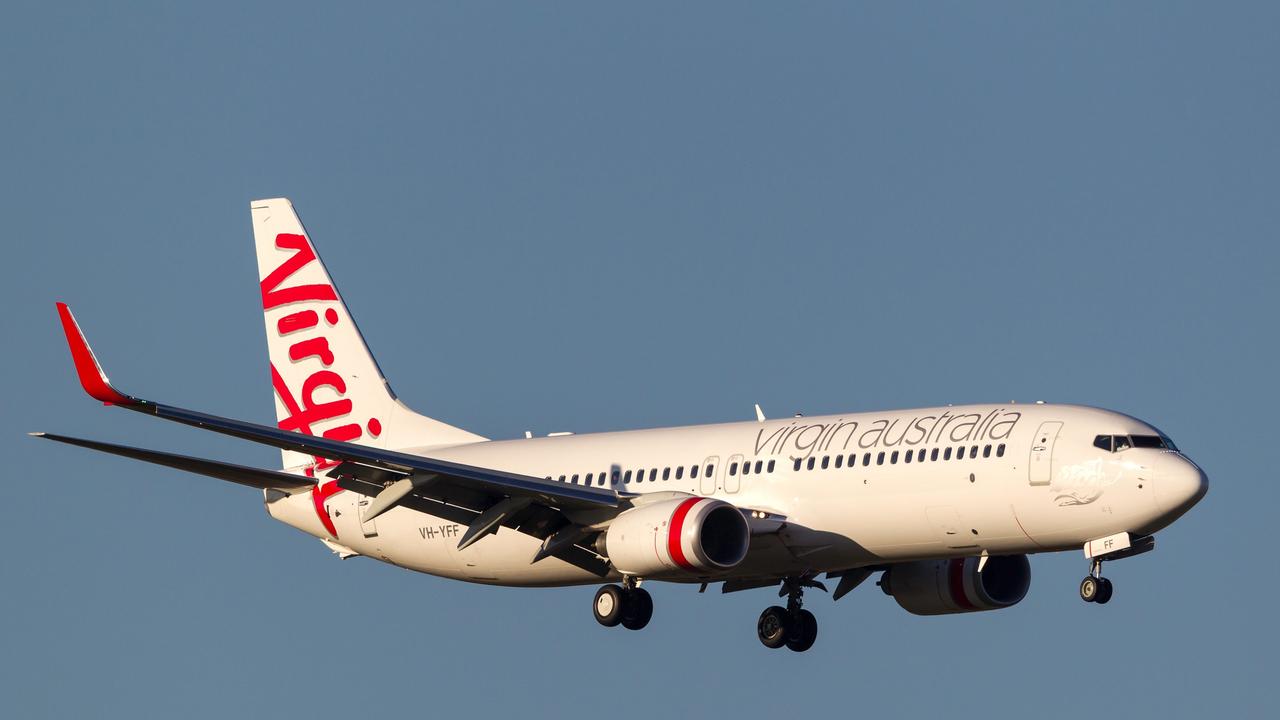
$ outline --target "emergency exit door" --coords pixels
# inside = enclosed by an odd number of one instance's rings
[[[715,495],[717,488],[717,477],[716,473],[719,472],[719,456],[712,456],[705,459],[702,469],[702,473],[700,485],[700,491],[702,495],[706,496]]]

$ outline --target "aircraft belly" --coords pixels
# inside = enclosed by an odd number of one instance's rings
[[[536,539],[505,527],[460,551],[456,547],[467,526],[410,509],[394,508],[377,518],[378,536],[366,538],[360,535],[349,545],[363,554],[409,569],[434,575],[488,584],[520,586],[560,585],[599,582],[599,577],[553,557],[530,563],[540,545]]]

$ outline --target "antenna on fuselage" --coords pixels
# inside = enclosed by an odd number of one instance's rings
[[[757,402],[754,406],[757,420],[759,422],[764,422],[766,419],[765,415],[760,405]]]

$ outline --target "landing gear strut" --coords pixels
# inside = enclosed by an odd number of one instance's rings
[[[1081,581],[1079,590],[1081,598],[1086,602],[1105,604],[1113,597],[1113,586],[1110,580],[1102,576],[1102,559],[1094,558],[1091,565],[1090,574]]]
[[[639,586],[639,581],[632,577],[625,577],[622,586],[612,584],[603,586],[597,591],[593,604],[593,614],[598,623],[606,627],[613,627],[619,625],[631,630],[639,630],[645,627],[651,619],[653,611],[653,602],[650,594]]]
[[[802,608],[802,596],[804,587],[818,587],[824,589],[822,585],[812,580],[797,578],[785,578],[780,594],[787,597],[787,607],[771,606],[761,614],[757,624],[757,632],[760,640],[767,648],[776,649],[785,646],[796,652],[804,652],[813,646],[817,635],[817,621],[812,613]]]

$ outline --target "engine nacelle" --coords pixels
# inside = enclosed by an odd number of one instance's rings
[[[885,593],[891,595],[904,610],[919,615],[934,615],[1000,609],[1014,605],[1024,598],[1029,588],[1031,576],[1029,561],[1025,555],[990,556],[982,570],[978,571],[979,559],[975,557],[911,562],[894,565],[885,572],[880,584]]]
[[[735,506],[718,500],[691,497],[651,502],[623,512],[612,521],[603,537],[604,552],[617,570],[626,574],[645,576],[680,574],[702,575],[732,568],[744,559],[749,546],[750,531],[743,515]]]

